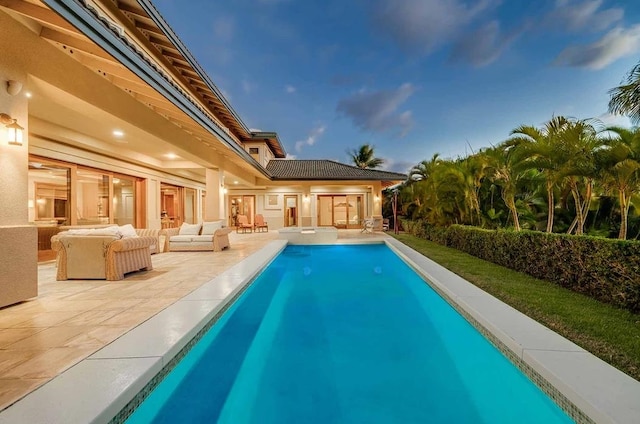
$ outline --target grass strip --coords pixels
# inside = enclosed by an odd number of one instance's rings
[[[547,281],[537,279],[530,276],[486,261],[457,250],[407,234],[394,235],[400,241],[487,292],[580,346],[640,382],[640,315],[602,303],[589,297],[569,290]]]

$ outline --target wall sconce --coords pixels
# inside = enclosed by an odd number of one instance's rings
[[[6,128],[7,139],[8,145],[13,145],[22,146],[22,139],[23,135],[22,132],[24,128],[17,124],[17,120],[12,118],[8,115],[0,112],[0,123],[4,124]]]
[[[227,194],[228,192],[227,188],[223,188],[223,194]]]
[[[380,201],[380,197],[379,195],[375,195],[374,198],[375,201],[378,202]]]
[[[305,202],[309,202],[310,200],[310,196],[308,194],[304,194],[306,195],[303,195],[303,201]]]
[[[13,96],[19,94],[22,89],[23,85],[22,83],[14,80],[8,80],[6,90],[8,94]]]

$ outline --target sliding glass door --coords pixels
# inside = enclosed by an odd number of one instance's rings
[[[318,226],[334,226],[338,228],[349,229],[361,228],[363,216],[362,215],[363,207],[362,195],[318,195]]]

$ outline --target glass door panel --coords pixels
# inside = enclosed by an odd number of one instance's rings
[[[229,208],[230,214],[229,216],[231,225],[237,228],[238,224],[237,215],[244,215],[247,217],[248,223],[253,224],[254,220],[255,210],[255,196],[251,195],[244,196],[242,195],[229,195]]]
[[[318,196],[318,226],[333,226],[333,196]]]
[[[298,226],[298,195],[285,195],[284,198],[285,207],[284,224],[285,227]]]
[[[347,200],[347,196],[334,196],[333,199],[334,208],[333,209],[334,218],[333,225],[339,228],[347,228],[347,217],[349,206]]]
[[[110,207],[111,203],[109,195],[110,189],[110,176],[93,170],[77,169],[76,203],[77,225],[91,225],[108,224],[110,221]]]
[[[163,183],[161,183],[161,222],[162,228],[170,228],[179,227],[183,221],[183,199],[182,201],[183,188],[181,187]]]
[[[113,196],[114,224],[121,225],[130,224],[136,227],[136,180],[133,178],[122,176],[114,176],[113,181]]]
[[[362,218],[361,214],[362,204],[362,196],[349,195],[351,196],[347,196],[347,228],[360,228]]]
[[[196,189],[185,188],[184,220],[184,222],[191,224],[195,224],[196,200]]]

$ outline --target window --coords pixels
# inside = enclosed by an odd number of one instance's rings
[[[260,149],[257,147],[250,147],[249,150],[250,155],[257,161],[260,161],[259,156]]]

